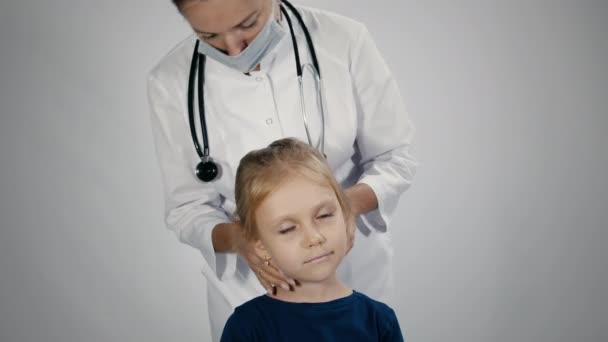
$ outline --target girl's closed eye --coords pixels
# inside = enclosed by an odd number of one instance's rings
[[[317,219],[324,219],[329,218],[334,216],[334,213],[332,212],[328,212],[330,213],[325,213],[318,216]]]
[[[283,234],[287,234],[295,230],[295,226],[289,226],[291,227],[281,228],[279,231],[279,233],[283,235]]]

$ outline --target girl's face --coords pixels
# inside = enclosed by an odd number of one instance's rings
[[[262,29],[272,13],[273,0],[192,0],[184,3],[180,10],[200,39],[231,56],[237,55],[246,48]]]
[[[273,263],[284,272],[287,277],[295,279],[301,282],[321,282],[335,275],[335,271],[347,251],[347,223],[343,214],[335,193],[329,185],[322,185],[305,177],[295,176],[285,181],[263,201],[255,213],[259,240],[256,245],[260,254],[272,257]]]

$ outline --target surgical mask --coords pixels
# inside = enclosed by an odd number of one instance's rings
[[[220,51],[214,47],[200,39],[200,41],[198,49],[199,53],[203,54],[227,66],[245,73],[252,71],[258,65],[265,55],[275,47],[279,43],[286,33],[285,29],[275,20],[274,11],[275,6],[273,4],[273,11],[264,27],[247,47],[236,56],[230,56]]]

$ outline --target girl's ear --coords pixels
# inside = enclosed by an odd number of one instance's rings
[[[265,246],[261,240],[257,238],[254,244],[254,248],[257,255],[262,256],[268,256],[268,252]]]

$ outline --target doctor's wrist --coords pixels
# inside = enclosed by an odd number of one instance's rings
[[[348,199],[351,209],[351,213],[355,218],[359,216],[377,208],[378,204],[377,198],[374,192],[370,186],[364,183],[359,183],[343,191]]]
[[[238,248],[238,225],[234,223],[220,223],[215,226],[212,231],[212,239],[213,247],[215,252],[223,253],[236,252]]]

